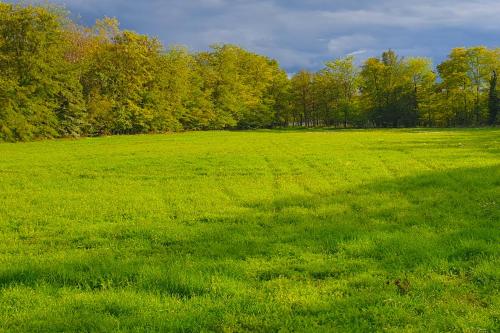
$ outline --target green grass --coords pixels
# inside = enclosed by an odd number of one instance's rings
[[[17,144],[0,144],[0,331],[185,331],[349,331],[430,332],[441,331],[492,332],[500,330],[500,130],[476,130],[272,131],[246,132],[215,132],[52,141]]]

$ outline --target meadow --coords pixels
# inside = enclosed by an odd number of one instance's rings
[[[203,331],[237,332],[248,331],[274,332],[281,331],[495,332],[500,330],[500,129],[411,130],[297,130],[242,132],[206,132],[160,135],[122,136],[9,144],[0,144],[0,332]]]

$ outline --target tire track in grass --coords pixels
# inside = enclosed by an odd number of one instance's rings
[[[276,168],[275,167],[275,163],[273,162],[272,161],[270,157],[266,155],[266,156],[262,157],[265,162],[270,173],[272,186],[273,198],[276,198],[276,193],[278,193],[280,188],[279,175]]]
[[[261,167],[260,158],[255,158],[255,156],[259,156],[258,151],[254,148],[258,145],[252,144],[246,140],[243,144],[239,144],[237,152],[239,153],[237,162],[243,161],[242,165],[234,164],[234,170],[230,170],[230,174],[222,177],[219,181],[219,186],[225,195],[232,201],[236,200],[241,207],[245,207],[248,200],[248,186],[242,186],[242,183],[247,183],[249,178],[253,177],[254,182],[261,184],[263,179],[266,177],[267,164],[263,167]],[[242,194],[238,189],[245,189]],[[228,167],[227,163],[224,167]]]
[[[301,176],[314,174],[318,177],[314,177],[314,179],[320,179],[326,183],[328,188],[333,188],[335,184],[327,177],[328,172],[322,172],[326,170],[316,163],[310,161],[305,153],[298,153],[293,149],[289,149],[289,156],[293,158],[287,162],[288,165],[291,171],[297,165],[302,166],[301,171]],[[316,191],[312,186],[304,182],[303,177],[297,178],[299,177],[295,178],[295,183],[303,189],[306,194],[311,195],[317,195],[321,192]],[[311,177],[307,177],[308,179],[313,178]]]

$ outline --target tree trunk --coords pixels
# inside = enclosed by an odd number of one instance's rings
[[[493,126],[496,122],[497,115],[499,108],[500,105],[496,87],[497,87],[497,75],[496,71],[493,71],[491,80],[490,81],[489,103],[489,119],[488,124]]]

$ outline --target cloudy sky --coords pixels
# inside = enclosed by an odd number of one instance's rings
[[[493,47],[500,46],[500,0],[56,0],[52,2],[64,4],[81,23],[90,24],[97,18],[105,16],[116,17],[120,20],[122,28],[129,29],[159,37],[165,44],[180,44],[188,46],[192,50],[203,50],[213,43],[234,43],[251,50],[277,59],[288,72],[292,73],[302,68],[316,70],[327,60],[354,53],[360,61],[370,56],[377,55],[386,49],[392,48],[402,55],[427,56],[438,62],[445,58],[451,48],[459,46],[485,45]]]

